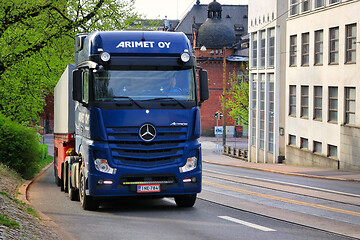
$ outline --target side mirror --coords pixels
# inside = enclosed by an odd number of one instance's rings
[[[208,82],[208,78],[207,71],[201,69],[199,72],[199,76],[200,92],[200,103],[201,103],[208,99],[209,97]]]
[[[77,101],[82,102],[82,88],[83,90],[82,81],[82,70],[77,69],[73,71],[73,86],[72,92],[73,100]]]

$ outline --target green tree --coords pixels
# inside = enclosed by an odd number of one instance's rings
[[[120,30],[128,27],[140,16],[133,11],[134,0],[89,0],[85,1],[73,0],[10,0],[1,2],[0,9],[0,112],[13,120],[27,125],[31,125],[37,122],[39,114],[42,110],[45,96],[53,91],[55,85],[67,63],[74,62],[74,37],[77,33],[98,30]]]
[[[225,108],[227,110],[228,114],[237,124],[242,125],[248,125],[249,108],[249,89],[248,76],[248,72],[242,72],[239,74],[234,71],[229,75],[229,86],[226,91],[226,95]],[[246,69],[247,63],[243,63],[242,69]],[[221,96],[220,99],[223,104],[223,96]]]

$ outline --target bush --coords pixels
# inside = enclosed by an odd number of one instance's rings
[[[44,155],[42,155],[42,150],[40,146],[40,140],[36,130],[29,128],[23,126],[23,125],[13,122],[0,114],[0,162],[8,166],[18,172],[24,179],[29,179],[35,175],[41,168],[39,163]]]

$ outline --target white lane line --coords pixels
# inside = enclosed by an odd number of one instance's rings
[[[253,228],[263,231],[269,232],[273,231],[277,231],[276,230],[259,225],[244,221],[234,218],[227,216],[217,216],[220,218],[230,221],[247,226]]]
[[[205,170],[204,172],[208,171],[213,173],[226,175],[240,178],[251,179],[255,180],[264,181],[282,184],[298,187],[311,189],[320,191],[332,193],[342,195],[354,197],[360,198],[360,195],[343,192],[327,189],[309,186],[307,185],[298,184],[287,182],[280,181],[269,179],[255,177],[245,176],[241,176],[234,174],[227,173],[216,171],[209,170]]]

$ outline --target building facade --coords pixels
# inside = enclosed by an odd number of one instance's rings
[[[360,106],[359,102],[360,84],[360,56],[359,52],[360,26],[360,0],[318,0],[310,1],[290,0],[286,30],[287,53],[286,66],[286,124],[285,128],[286,136],[286,160],[288,164],[297,165],[316,166],[346,169],[360,170]]]
[[[258,0],[249,2],[250,66],[250,127],[249,140],[250,160],[254,162],[277,162],[284,154],[287,164],[306,166],[328,167],[338,169],[360,170],[360,104],[358,104],[360,83],[359,78],[360,70],[359,63],[360,59],[359,48],[360,30],[359,26],[360,18],[360,0],[290,0],[286,1],[276,0],[270,1]]]
[[[250,38],[249,63],[250,67],[249,72],[250,83],[249,88],[249,161],[253,162],[270,163],[276,163],[283,160],[285,154],[285,139],[284,135],[285,121],[285,80],[286,62],[285,51],[286,39],[285,35],[286,29],[286,17],[283,13],[287,11],[287,5],[285,1],[269,0],[258,0],[256,1],[249,1],[249,7],[248,30]]]

